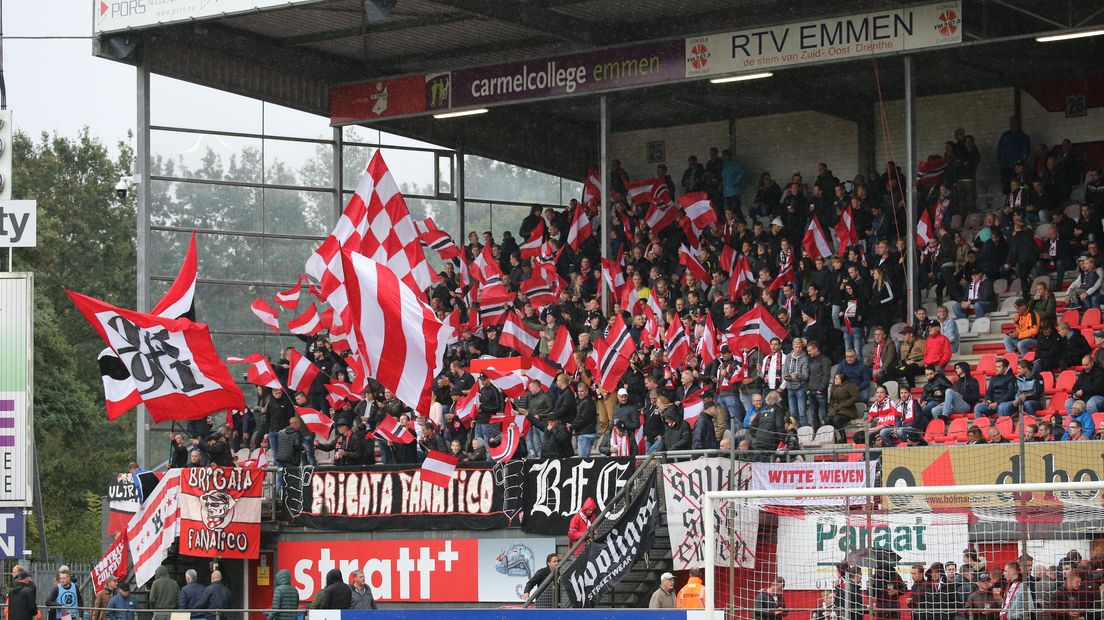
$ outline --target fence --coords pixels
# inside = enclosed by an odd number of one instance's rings
[[[38,605],[43,606],[56,580],[59,567],[64,565],[69,567],[73,580],[77,584],[83,599],[90,602],[94,599],[95,593],[90,575],[95,562],[69,562],[61,558],[44,560],[0,560],[0,566],[6,579],[11,573],[11,569],[17,564],[23,566],[37,586]]]

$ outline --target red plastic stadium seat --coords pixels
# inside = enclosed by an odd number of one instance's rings
[[[1076,374],[1071,370],[1065,370],[1060,373],[1057,379],[1056,385],[1056,389],[1067,392],[1072,391],[1073,386],[1076,381]]]
[[[982,433],[983,437],[987,437],[987,433],[989,428],[991,424],[991,420],[987,417],[981,417],[973,421],[973,425],[977,427]]]
[[[928,443],[933,445],[937,443],[942,443],[946,438],[946,423],[941,419],[934,419],[929,422],[925,430],[925,438]]]
[[[1067,399],[1069,398],[1068,391],[1060,389],[1059,388],[1050,399],[1047,409],[1051,411],[1065,412],[1065,407]]]
[[[1030,350],[1032,351],[1029,351],[1024,355],[1022,359],[1026,361],[1034,361],[1035,359],[1036,354],[1035,350]]]
[[[1104,423],[1104,412],[1098,412],[1093,414],[1092,413],[1092,417],[1094,428],[1094,439],[1097,435],[1097,434],[1103,431],[1102,426]]]
[[[994,375],[996,371],[995,362],[996,358],[996,354],[986,354],[981,356],[978,362],[977,369],[980,372],[986,375]]]
[[[1002,416],[998,418],[996,423],[997,427],[1000,431],[1003,438],[1010,440],[1018,438],[1013,420],[1010,416]]]
[[[1095,342],[1094,338],[1094,330],[1091,328],[1083,327],[1079,329],[1085,338],[1088,343],[1092,346]]]
[[[1014,370],[1017,366],[1019,359],[1017,353],[1013,352],[1005,352],[1002,356],[1008,363],[1009,367]]]
[[[1094,307],[1086,310],[1082,318],[1081,323],[1082,326],[1096,329],[1104,326],[1104,320],[1102,320],[1100,309]]]
[[[953,419],[947,429],[947,438],[957,442],[964,443],[968,440],[966,436],[970,421],[965,417]]]
[[[1069,324],[1071,328],[1077,329],[1081,324],[1078,310],[1074,309],[1067,310],[1062,316],[1060,320]]]
[[[1040,375],[1043,381],[1044,389],[1045,394],[1050,395],[1055,393],[1055,381],[1053,373],[1048,371],[1040,372]]]

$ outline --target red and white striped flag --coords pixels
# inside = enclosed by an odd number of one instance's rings
[[[768,287],[768,290],[775,291],[780,289],[787,284],[795,282],[795,274],[791,263],[784,264],[780,272]]]
[[[300,298],[303,281],[303,277],[301,273],[295,285],[287,290],[277,292],[274,299],[275,303],[288,310],[296,310]]]
[[[659,232],[677,221],[680,216],[680,211],[673,205],[665,203],[653,203],[646,212],[644,220],[650,230],[655,232]]]
[[[628,360],[632,355],[636,346],[630,332],[621,315],[617,314],[607,327],[605,338],[606,343],[620,356]]]
[[[717,214],[706,192],[696,192],[685,194],[678,198],[678,202],[682,207],[688,220],[692,223],[697,232],[704,231],[711,225],[717,222]]]
[[[383,386],[393,391],[398,399],[417,411],[427,412],[433,397],[432,390],[434,378],[441,372],[444,350],[452,334],[452,328],[441,322],[416,293],[383,264],[360,255],[347,253],[342,256],[346,275],[350,315],[352,352],[360,364],[354,369],[357,376],[372,376]]]
[[[599,204],[601,196],[601,183],[599,169],[592,167],[588,172],[587,178],[585,179],[584,184],[582,200],[582,204],[588,206]]]
[[[683,420],[693,427],[704,409],[704,403],[702,398],[705,388],[704,388],[684,397],[682,402],[683,412]]]
[[[484,372],[494,386],[500,390],[509,398],[520,398],[526,393],[526,381],[524,377],[513,372],[506,372],[488,368]]]
[[[511,312],[516,295],[510,292],[501,284],[495,284],[480,288],[478,313],[480,322],[485,326],[493,326],[502,325],[506,320],[507,315]]]
[[[282,389],[283,386],[279,383],[275,373],[270,364],[260,353],[255,353],[244,358],[238,357],[227,357],[226,362],[232,364],[245,363],[250,365],[247,371],[247,382],[254,385],[258,385],[275,389]]]
[[[807,255],[813,258],[827,258],[833,255],[832,248],[825,232],[821,225],[818,217],[813,215],[803,239],[803,246]]]
[[[420,240],[423,245],[435,251],[444,260],[450,260],[461,256],[461,251],[447,232],[439,229],[431,217],[426,219],[414,222]]]
[[[919,248],[923,249],[933,237],[933,229],[931,219],[930,209],[924,208],[921,214],[916,228],[917,244]]]
[[[543,360],[538,358],[531,359],[530,367],[526,372],[527,377],[540,383],[545,390],[550,389],[559,373],[556,369]]]
[[[626,281],[625,276],[620,263],[611,259],[601,258],[602,271],[602,275],[611,294],[616,298],[620,296],[620,292]]]
[[[480,404],[479,392],[480,386],[476,383],[464,397],[457,401],[453,412],[458,420],[465,426],[469,428],[474,421]]]
[[[440,487],[447,487],[451,481],[459,461],[458,456],[435,450],[430,450],[422,464],[420,471],[420,481]]]
[[[717,335],[716,330],[710,314],[712,313],[706,312],[703,332],[701,337],[697,344],[697,353],[700,359],[700,362],[703,367],[709,364],[718,357]]]
[[[680,265],[686,267],[687,272],[691,274],[701,282],[709,282],[709,274],[705,268],[690,251],[685,245],[681,245],[678,253]]]
[[[665,204],[670,203],[672,199],[669,188],[667,187],[665,179],[660,177],[644,179],[627,183],[626,186],[628,197],[634,204],[642,205],[647,203],[658,204]]]
[[[497,261],[493,256],[491,247],[488,245],[477,255],[469,267],[472,276],[476,281],[485,286],[504,283],[504,275]]]
[[[291,349],[288,357],[289,367],[287,381],[287,387],[293,392],[304,392],[308,391],[321,369],[315,365],[302,355],[295,349]]]
[[[556,303],[557,297],[552,285],[543,277],[543,273],[534,271],[532,276],[528,279],[521,282],[519,288],[520,293],[524,295],[533,306],[535,310],[540,310],[549,305]]]
[[[594,343],[594,348],[587,359],[587,365],[598,384],[605,392],[612,392],[616,390],[621,377],[628,368],[630,363],[629,358],[623,356],[618,353],[617,343],[610,343],[603,339],[597,339]]]
[[[168,556],[168,552],[179,532],[179,502],[180,480],[182,469],[170,469],[161,479],[153,491],[130,520],[127,527],[127,541],[135,577],[135,584],[140,587],[153,578],[156,570]]]
[[[327,392],[332,395],[343,400],[357,402],[363,400],[362,394],[355,391],[351,385],[347,383],[335,381],[332,381],[324,386]]]
[[[549,359],[556,363],[568,373],[573,373],[577,370],[574,358],[574,348],[570,333],[566,326],[560,325],[557,330],[556,336],[550,348]]]
[[[257,298],[251,303],[251,308],[254,314],[265,324],[271,329],[278,334],[280,333],[279,321],[277,311],[267,302],[261,298]]]
[[[746,256],[740,255],[736,262],[730,281],[729,295],[731,299],[738,299],[743,289],[752,284],[755,280],[755,276],[751,269],[750,264]]]
[[[333,423],[332,419],[325,414],[312,408],[295,406],[294,409],[304,426],[313,434],[321,438],[325,438],[329,436]]]
[[[403,444],[409,444],[415,441],[415,435],[406,427],[400,425],[398,419],[390,415],[383,415],[376,427],[374,435],[386,441]]]
[[[527,260],[535,256],[539,256],[543,245],[545,229],[544,220],[540,219],[530,234],[529,238],[519,247],[521,258]]]
[[[770,350],[769,341],[774,338],[784,339],[788,335],[786,331],[770,313],[763,306],[757,306],[740,317],[729,327],[727,338],[729,349],[734,352],[741,349],[750,348],[757,348],[764,354],[768,354]]]
[[[520,444],[522,435],[519,429],[509,425],[504,432],[499,436],[500,442],[498,446],[492,446],[488,448],[488,455],[493,461],[498,462],[508,461],[513,458]]]
[[[593,235],[593,224],[586,212],[586,207],[582,205],[578,205],[575,212],[567,234],[567,243],[572,249],[577,251],[581,243]]]
[[[847,247],[856,243],[859,241],[857,227],[854,221],[853,214],[851,206],[847,206],[840,215],[840,219],[835,228],[837,238],[839,242],[838,252],[841,257],[846,254]]]
[[[939,182],[952,159],[951,155],[946,155],[939,157],[931,157],[924,161],[918,163],[916,182],[918,186],[925,187],[930,187],[935,185]]]
[[[291,333],[299,335],[314,335],[321,331],[322,327],[322,323],[321,318],[314,303],[311,303],[305,311],[299,316],[292,319],[287,322],[287,328]]]
[[[529,328],[521,321],[516,312],[509,312],[503,325],[499,340],[500,345],[511,348],[523,356],[531,356],[540,342],[539,333]]]
[[[672,321],[664,336],[665,344],[665,349],[670,365],[674,367],[680,367],[690,354],[690,346],[689,339],[682,323],[678,321]]]

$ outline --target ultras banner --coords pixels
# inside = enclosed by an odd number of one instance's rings
[[[477,530],[505,528],[520,522],[523,512],[521,496],[524,462],[514,461],[505,463],[458,467],[448,486],[442,487],[423,482],[419,467],[406,465],[373,467],[369,469],[316,469],[308,467],[285,470],[285,506],[297,524],[316,529],[369,531],[376,530],[460,529]]]
[[[580,510],[586,498],[594,498],[600,510],[604,509],[607,503],[611,502],[635,469],[635,460],[630,457],[619,458],[582,459],[578,458],[526,461],[524,496],[527,515],[523,526],[526,532],[553,535],[563,535],[567,533],[571,519]]]
[[[180,503],[180,554],[192,556],[255,559],[260,555],[260,523],[264,470],[256,468],[209,467],[184,469],[181,478]]]
[[[653,546],[660,508],[655,473],[652,473],[644,489],[608,532],[587,543],[584,552],[573,560],[562,576],[573,607],[592,607],[624,577],[632,568]]]

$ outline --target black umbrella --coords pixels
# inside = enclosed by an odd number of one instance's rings
[[[893,567],[901,560],[901,556],[897,553],[890,550],[878,548],[865,547],[848,552],[845,559],[848,564],[852,566],[864,566],[877,569],[878,568]]]

